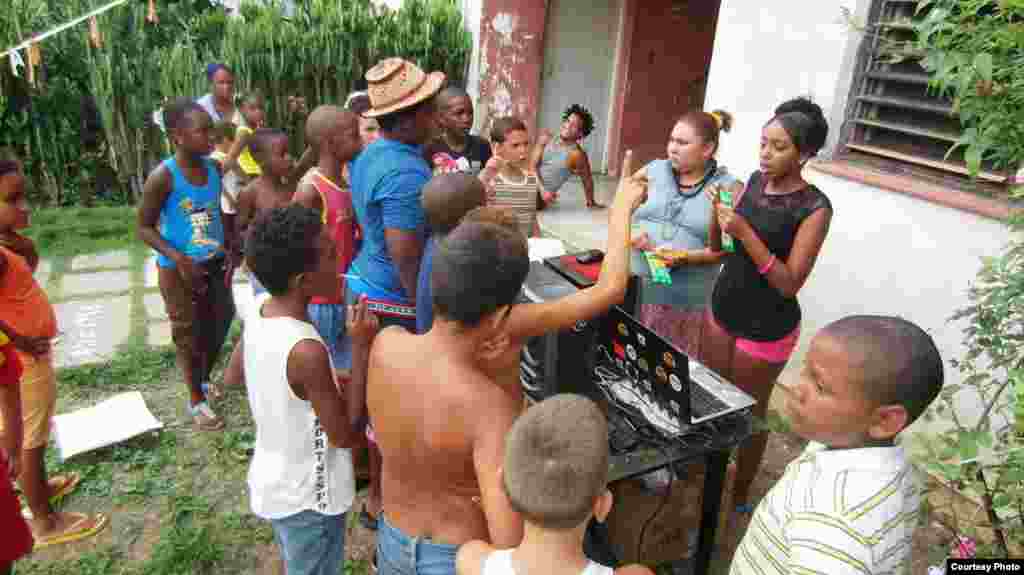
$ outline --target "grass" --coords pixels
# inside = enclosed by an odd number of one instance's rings
[[[136,213],[134,207],[126,206],[109,206],[86,208],[74,207],[41,209],[32,213],[30,226],[24,233],[36,242],[37,251],[47,258],[57,258],[124,248],[139,243],[135,238],[135,223]]]

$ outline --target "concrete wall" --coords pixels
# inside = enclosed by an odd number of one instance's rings
[[[535,133],[539,104],[547,0],[487,0],[482,6],[480,19],[478,99],[476,109],[481,119],[478,124],[482,133],[486,133],[489,126],[488,119],[510,115],[518,115],[526,122],[531,133]]]
[[[830,121],[829,147],[834,145],[840,129],[858,44],[861,36],[848,24],[844,10],[860,21],[864,21],[871,0],[824,0],[762,3],[756,0],[721,0],[704,104],[706,110],[723,109],[735,114],[734,130],[722,138],[719,158],[733,172],[744,178],[757,167],[760,130],[778,104],[792,97],[809,95],[822,107]]]
[[[901,194],[886,191],[820,173],[811,168],[805,169],[805,177],[822,189],[833,203],[834,214],[830,231],[811,277],[799,295],[805,316],[799,351],[787,367],[784,378],[797,377],[803,356],[813,333],[831,321],[850,314],[876,314],[899,315],[916,323],[933,336],[947,365],[946,383],[959,383],[963,378],[947,364],[949,360],[962,357],[961,331],[964,325],[947,322],[954,311],[967,305],[966,290],[981,266],[981,258],[998,255],[1010,236],[1002,223]],[[969,413],[975,410],[974,398],[961,395],[960,400]]]

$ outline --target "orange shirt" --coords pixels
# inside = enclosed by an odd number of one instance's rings
[[[57,333],[57,323],[55,311],[44,291],[35,280],[28,264],[24,259],[5,247],[0,246],[0,255],[6,259],[7,268],[0,280],[0,318],[6,323],[19,335],[27,337],[54,337]]]

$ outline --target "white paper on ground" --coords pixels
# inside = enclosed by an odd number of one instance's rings
[[[94,406],[55,416],[53,420],[53,432],[60,457],[64,461],[75,455],[118,443],[149,431],[162,428],[163,424],[150,412],[141,393],[136,391],[116,395]]]
[[[547,258],[560,256],[566,254],[565,246],[561,240],[554,238],[528,238],[528,243],[529,257],[531,261],[542,261]]]

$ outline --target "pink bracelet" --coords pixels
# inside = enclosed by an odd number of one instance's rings
[[[772,268],[775,264],[777,260],[776,256],[773,254],[767,263],[760,267],[757,271],[762,275],[767,274]]]

